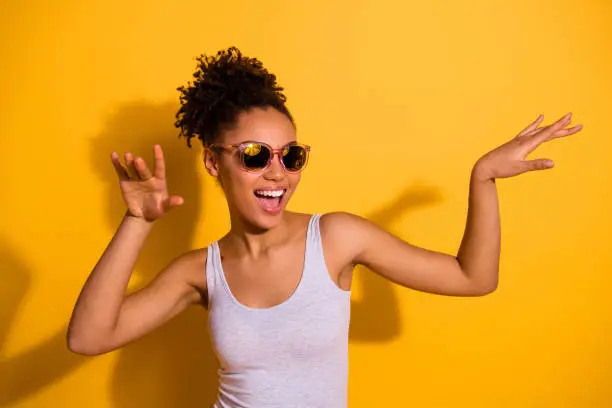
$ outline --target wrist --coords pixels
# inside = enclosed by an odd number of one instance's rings
[[[151,227],[155,224],[155,220],[148,220],[142,216],[137,216],[131,213],[128,209],[124,215],[124,220],[127,222],[136,224],[141,225],[145,227]]]
[[[495,182],[495,177],[492,173],[488,167],[485,162],[478,161],[472,169],[471,176],[472,180],[478,182]]]

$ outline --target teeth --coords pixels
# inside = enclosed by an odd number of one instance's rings
[[[283,195],[284,191],[285,190],[257,190],[254,192],[258,195],[266,196],[271,197],[279,197]]]

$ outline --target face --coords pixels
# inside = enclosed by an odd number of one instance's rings
[[[284,169],[280,156],[282,152],[275,153],[269,166],[260,171],[245,171],[241,164],[239,149],[230,149],[214,154],[207,150],[204,155],[207,172],[218,179],[225,193],[233,223],[239,221],[260,230],[267,230],[281,223],[283,212],[289,200],[299,183],[301,176],[299,172],[288,172]],[[245,141],[264,142],[273,149],[281,149],[290,142],[296,142],[296,132],[294,126],[287,116],[272,108],[262,109],[258,108],[241,114],[238,119],[236,127],[223,133],[218,143],[225,145],[237,145]]]

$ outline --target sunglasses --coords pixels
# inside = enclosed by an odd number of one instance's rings
[[[279,149],[274,149],[266,143],[260,142],[247,141],[239,144],[224,145],[220,144],[213,144],[208,147],[213,151],[217,150],[234,152],[237,148],[239,152],[239,157],[242,168],[247,171],[261,171],[267,169],[270,165],[274,156],[278,154],[283,167],[288,172],[299,172],[303,170],[307,164],[310,150],[310,146],[296,142],[291,142]]]

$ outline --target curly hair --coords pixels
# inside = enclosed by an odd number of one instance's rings
[[[237,47],[231,47],[217,52],[216,56],[208,56],[203,54],[196,58],[198,62],[197,69],[193,75],[194,81],[176,89],[180,92],[180,108],[176,115],[175,126],[180,129],[179,137],[185,137],[190,148],[192,138],[197,137],[205,147],[217,141],[223,131],[234,127],[240,114],[253,108],[263,108],[272,107],[284,114],[294,123],[293,119],[285,104],[286,98],[276,80],[276,76],[268,71],[258,59],[244,56]]]

